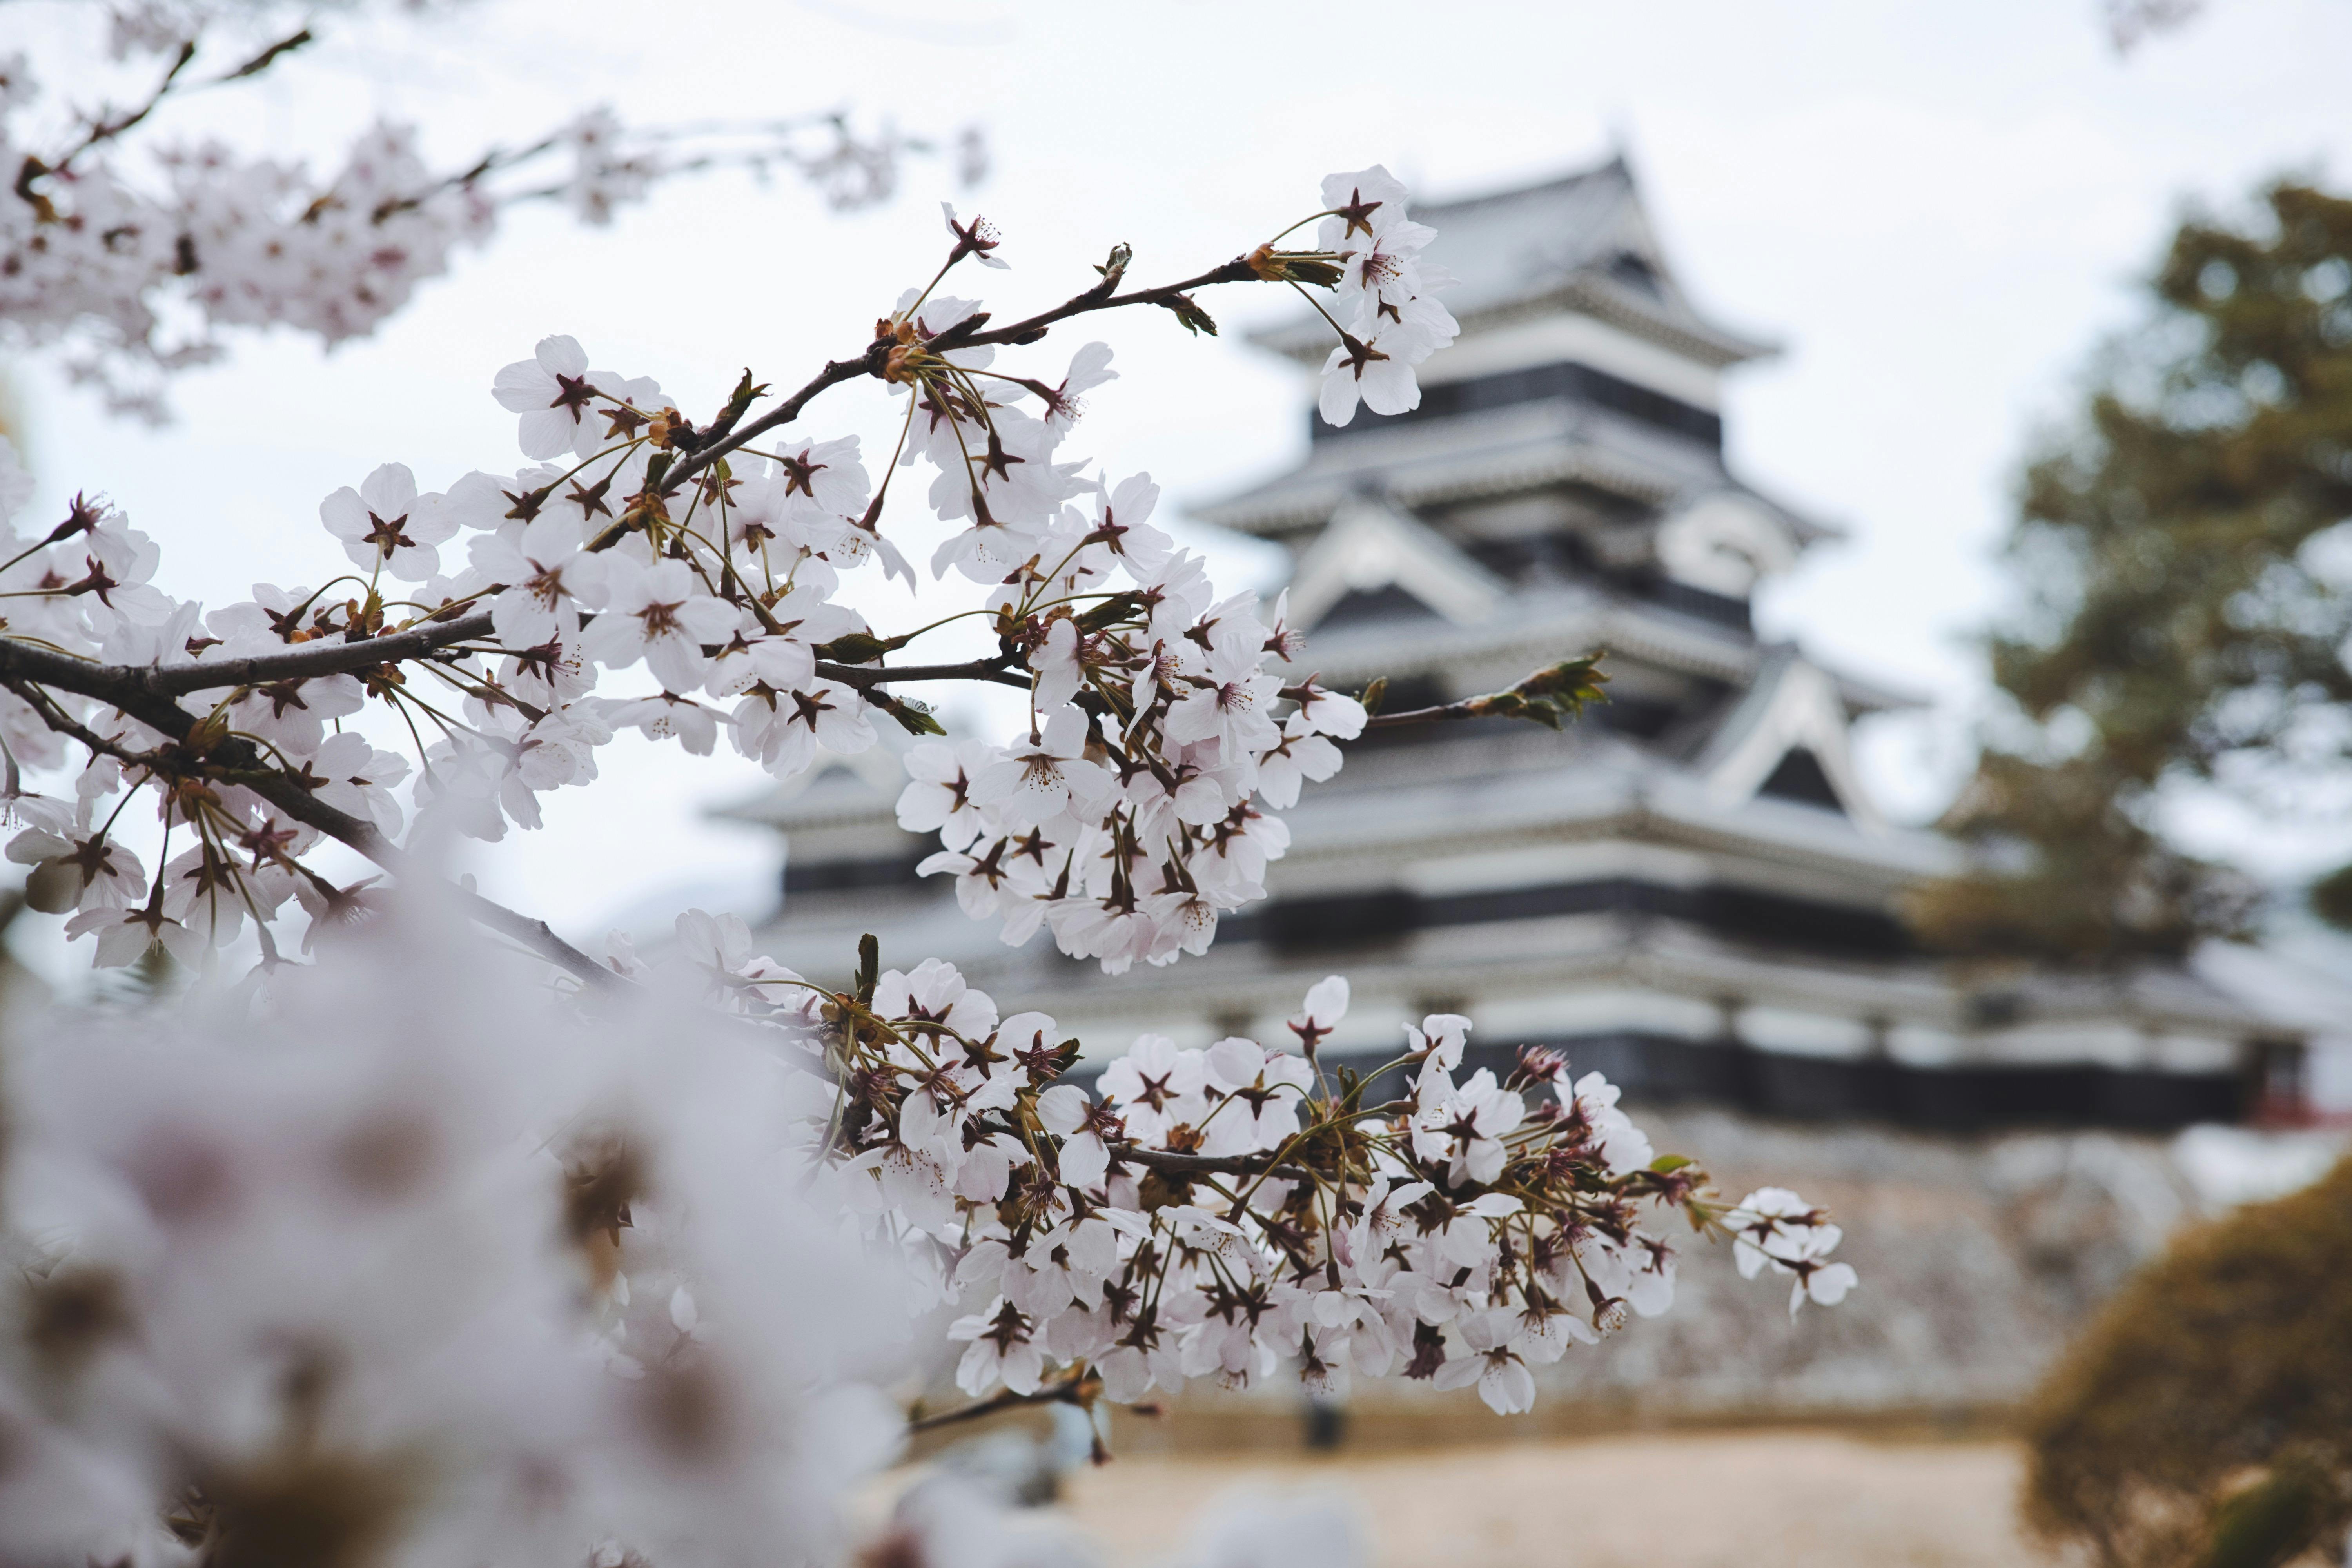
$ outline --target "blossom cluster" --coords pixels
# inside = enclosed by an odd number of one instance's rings
[[[966,1415],[996,1401],[1129,1402],[1202,1378],[1238,1387],[1290,1371],[1313,1390],[1401,1375],[1527,1409],[1538,1367],[1670,1303],[1675,1260],[1654,1223],[1667,1209],[1733,1240],[1741,1269],[1792,1280],[1791,1310],[1853,1287],[1826,1216],[1777,1188],[1724,1208],[1687,1162],[1656,1157],[1606,1082],[1540,1050],[1471,1071],[1467,1018],[1430,1016],[1370,1073],[1324,1059],[1349,996],[1338,977],[1314,987],[1279,1049],[1236,1037],[1195,1050],[1147,1036],[1087,1089],[1053,1018],[1000,1008],[936,958],[886,972],[869,937],[854,985],[829,989],[759,953],[740,919],[688,912],[664,952],[590,960],[534,922],[419,873],[403,835],[501,836],[539,823],[541,794],[594,779],[598,750],[627,727],[709,753],[721,738],[782,778],[874,743],[882,721],[917,734],[900,820],[938,834],[965,908],[1116,970],[1206,948],[1220,914],[1260,895],[1286,808],[1371,721],[1360,701],[1279,672],[1300,650],[1281,604],[1217,593],[1198,560],[1153,526],[1150,479],[1095,474],[1063,449],[1086,396],[1112,379],[1108,348],[1089,342],[1041,375],[995,362],[1074,314],[1139,304],[1203,321],[1193,289],[1255,281],[1327,289],[1350,311],[1431,320],[1339,233],[1315,252],[1258,247],[1192,280],[1123,292],[1123,250],[1076,300],[1007,326],[938,288],[959,263],[1002,266],[994,230],[949,211],[946,264],[880,318],[871,343],[780,400],[751,374],[701,419],[561,335],[495,374],[525,463],[431,488],[388,462],[320,503],[344,569],[208,610],[158,587],[159,548],[103,500],[79,499],[50,530],[19,530],[27,485],[0,446],[0,736],[27,898],[117,965],[163,951],[202,971],[249,931],[263,963],[174,1016],[45,1030],[13,1093],[6,1246],[27,1283],[0,1338],[0,1558],[227,1561],[290,1516],[404,1549],[400,1561],[630,1562],[842,1556],[829,1499],[888,1449],[873,1389],[923,1376],[917,1326],[947,1310]],[[890,662],[935,626],[885,637],[838,599],[848,572],[916,577],[885,525],[893,485],[954,527],[928,565],[982,585],[995,652],[947,666]],[[490,987],[416,932],[464,914],[522,941],[580,981],[553,995]],[[1011,738],[952,742],[905,688],[929,679],[1018,687],[1026,710]],[[871,471],[857,440],[801,426],[814,397],[865,376],[901,396],[896,448]],[[1559,715],[1582,665],[1559,667],[1463,710]],[[1373,246],[1422,243],[1376,213],[1394,184],[1378,169],[1335,178]],[[328,879],[310,853],[331,838],[394,874],[394,891]],[[284,961],[297,910],[318,966]]]
[[[1200,562],[1147,523],[1157,493],[1147,476],[1135,476],[1011,547],[1029,553],[990,597],[1000,624],[1033,644],[1034,720],[1031,734],[1010,744],[921,742],[908,750],[898,817],[907,829],[939,833],[943,847],[918,868],[924,875],[950,874],[966,913],[1000,921],[1003,940],[1017,946],[1045,923],[1062,950],[1118,973],[1139,958],[1159,965],[1208,949],[1221,913],[1263,896],[1265,867],[1286,849],[1289,834],[1275,812],[1295,805],[1303,783],[1330,778],[1342,763],[1337,742],[1360,735],[1368,717],[1358,701],[1309,682],[1290,689],[1277,671],[1299,646],[1276,603],[1269,626],[1253,593],[1216,600]],[[977,551],[1003,550],[998,536],[973,530]],[[1115,567],[1126,581],[1117,593],[1104,591]]]
[[[831,1555],[839,1495],[894,1452],[897,1415],[861,1378],[884,1375],[904,1350],[898,1286],[795,1193],[769,1124],[783,1090],[773,1057],[751,1042],[635,1008],[568,1024],[436,934],[394,921],[317,965],[281,972],[261,1007],[233,993],[161,1016],[55,1018],[12,1053],[7,1247],[12,1288],[0,1301],[0,1557],[9,1562],[243,1562],[307,1516],[304,1561],[581,1563],[606,1538],[660,1561],[751,1562],[793,1542],[811,1558]]]
[[[586,110],[521,150],[488,153],[463,171],[435,170],[418,152],[416,128],[381,121],[356,137],[331,174],[321,178],[298,161],[247,155],[217,137],[155,145],[156,179],[134,174],[121,153],[144,110],[75,110],[72,134],[47,134],[32,122],[41,96],[38,69],[23,51],[0,56],[0,165],[15,172],[13,194],[0,197],[0,325],[21,346],[68,345],[69,373],[101,388],[117,409],[162,417],[162,384],[170,374],[217,359],[222,328],[289,325],[331,344],[366,334],[406,305],[419,282],[445,274],[458,246],[486,242],[504,208],[522,200],[555,200],[585,222],[603,223],[669,175],[719,163],[797,170],[838,206],[856,206],[890,195],[904,155],[925,145],[893,133],[858,134],[839,113],[687,133],[625,127],[607,108]],[[310,38],[309,29],[263,49],[236,70],[198,83],[197,46],[223,20],[202,6],[118,7],[115,52],[169,61],[147,108],[193,88],[254,77]]]
[[[929,710],[893,690],[909,678],[1010,681],[1029,689],[1027,722],[1012,739],[916,746],[900,820],[942,837],[925,871],[953,875],[963,907],[1021,943],[1045,925],[1064,952],[1117,970],[1206,950],[1221,915],[1259,897],[1303,782],[1330,777],[1368,717],[1356,700],[1278,673],[1301,647],[1278,604],[1216,591],[1200,558],[1150,524],[1158,489],[1144,474],[1110,483],[1063,451],[1086,395],[1115,378],[1107,344],[1084,344],[1048,380],[996,368],[978,303],[937,293],[901,296],[860,363],[901,395],[898,446],[877,482],[854,437],[730,434],[768,391],[747,374],[726,406],[698,425],[652,381],[594,366],[576,340],[555,335],[494,378],[529,465],[423,490],[407,467],[389,462],[323,500],[320,520],[350,569],[307,584],[257,584],[251,598],[207,611],[156,587],[157,547],[103,500],[78,500],[64,523],[27,540],[0,504],[0,636],[102,666],[114,684],[48,675],[0,679],[0,735],[21,761],[57,764],[69,735],[89,755],[68,794],[13,797],[24,827],[7,852],[34,869],[37,906],[67,912],[102,965],[131,963],[157,943],[189,962],[294,908],[342,919],[356,904],[303,858],[325,837],[376,858],[407,828],[489,840],[540,825],[542,793],[594,780],[597,750],[626,728],[708,754],[720,737],[780,779],[875,743],[877,720],[937,735]],[[994,657],[902,677],[885,658],[921,633],[884,638],[836,600],[845,574],[870,566],[914,584],[916,573],[881,526],[893,482],[958,527],[929,564],[985,584]],[[948,211],[949,259],[1002,266],[992,229]],[[126,811],[146,794],[159,826],[154,872],[123,839]],[[119,685],[152,698],[158,682],[211,703],[209,715],[116,697]],[[1237,261],[1218,280],[1247,281],[1266,268]],[[1384,190],[1378,169],[1342,181]]]
[[[1101,1072],[1099,1100],[1066,1079],[1076,1051],[1041,1013],[1005,1016],[946,963],[881,973],[862,999],[797,997],[839,1089],[810,1132],[845,1177],[845,1199],[939,1267],[938,1295],[964,1310],[949,1332],[966,1344],[957,1380],[970,1395],[1082,1388],[1123,1404],[1204,1377],[1235,1389],[1286,1373],[1315,1394],[1344,1394],[1355,1377],[1426,1379],[1441,1389],[1474,1385],[1498,1414],[1531,1408],[1537,1367],[1672,1304],[1676,1255],[1648,1226],[1666,1209],[1736,1237],[1740,1271],[1791,1278],[1790,1307],[1840,1301],[1856,1281],[1851,1266],[1827,1260],[1841,1235],[1820,1211],[1782,1188],[1759,1190],[1727,1210],[1712,1205],[1695,1166],[1654,1152],[1600,1073],[1573,1078],[1558,1054],[1527,1049],[1504,1079],[1485,1067],[1461,1077],[1470,1020],[1439,1014],[1408,1027],[1399,1058],[1367,1075],[1328,1072],[1315,1050],[1345,1016],[1349,988],[1337,975],[1315,985],[1289,1026],[1299,1051],[1233,1037],[1197,1049],[1147,1035]],[[740,977],[749,986],[796,984],[772,971]]]
[[[1330,1074],[1315,1051],[1346,1011],[1344,982],[1318,984],[1290,1025],[1297,1052],[1232,1038],[1195,1050],[1148,1037],[1103,1073],[1100,1100],[1066,1079],[1076,1052],[1042,1014],[1006,1015],[936,960],[829,994],[750,953],[740,921],[693,914],[641,988],[584,1009],[535,997],[426,903],[401,901],[364,933],[336,932],[318,963],[168,1008],[42,1019],[14,1052],[0,1243],[14,1284],[0,1299],[0,1558],[164,1564],[237,1560],[296,1529],[322,1561],[549,1563],[848,1561],[847,1496],[896,1455],[904,1418],[882,1391],[920,1387],[929,1358],[919,1330],[950,1301],[954,1381],[979,1401],[1129,1402],[1202,1378],[1234,1388],[1286,1373],[1323,1394],[1385,1374],[1477,1390],[1498,1413],[1528,1408],[1536,1368],[1671,1302],[1675,1256],[1645,1222],[1670,1208],[1736,1238],[1742,1269],[1793,1276],[1798,1301],[1837,1301],[1853,1283],[1823,1216],[1779,1188],[1717,1208],[1693,1166],[1652,1153],[1604,1081],[1530,1052],[1506,1081],[1462,1068],[1467,1023],[1440,1015],[1409,1029],[1399,1058],[1365,1079]],[[1085,1563],[950,1488],[911,1494],[868,1552],[939,1568]],[[1297,1563],[1295,1529],[1262,1512],[1224,1521],[1219,1563]]]
[[[908,1331],[919,1299],[893,1252],[863,1246],[810,1187],[781,1131],[821,1092],[754,1036],[656,988],[590,1018],[561,1016],[420,909],[404,908],[367,935],[276,977],[266,995],[217,994],[152,1013],[52,1017],[14,1043],[0,1231],[0,1562],[169,1565],[258,1561],[625,1568],[625,1564],[894,1562],[918,1568],[1087,1568],[1084,1545],[1022,1525],[991,1498],[941,1479],[910,1493],[866,1542],[854,1500],[899,1452],[905,1418],[884,1391],[919,1375],[922,1347]],[[1250,1544],[1297,1536],[1279,1518],[1226,1517],[1220,1568],[1298,1563]],[[1349,1568],[1343,1530],[1305,1562]]]
[[[1322,192],[1328,215],[1318,221],[1318,245],[1340,264],[1335,302],[1343,320],[1334,321],[1342,341],[1327,360],[1318,406],[1325,421],[1337,427],[1350,424],[1360,402],[1376,415],[1397,415],[1417,407],[1421,397],[1413,368],[1455,339],[1458,324],[1433,292],[1452,281],[1443,269],[1426,266],[1420,258],[1436,231],[1408,217],[1406,189],[1382,167],[1326,177]]]

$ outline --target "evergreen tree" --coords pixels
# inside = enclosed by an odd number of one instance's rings
[[[2197,217],[2182,225],[2149,286],[2156,308],[2145,325],[2110,347],[2082,417],[2029,468],[2006,555],[2026,603],[1990,641],[1993,680],[2014,705],[2014,721],[1990,743],[1944,825],[1978,850],[1970,873],[1925,889],[1912,911],[1924,932],[1945,946],[2105,962],[2179,954],[2202,937],[2242,931],[2257,892],[2242,876],[2180,853],[2154,820],[2158,793],[2189,781],[2220,784],[2277,812],[2346,761],[2352,739],[2352,202],[2291,181],[2266,189],[2257,218],[2240,226]],[[2352,875],[2338,873],[2314,891],[2323,914],[2352,916]]]

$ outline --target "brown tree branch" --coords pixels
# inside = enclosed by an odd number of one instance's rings
[[[828,388],[866,375],[879,376],[896,341],[880,335],[856,359],[830,362],[810,381],[765,415],[720,439],[685,454],[664,474],[661,481],[666,487],[681,483],[759,436],[793,421],[813,398]],[[590,551],[607,550],[629,531],[627,523],[616,519],[589,542]]]
[[[484,610],[455,619],[432,621],[398,632],[354,641],[322,641],[295,646],[281,653],[131,671],[146,691],[157,696],[175,696],[197,691],[357,671],[425,656],[449,645],[492,634],[492,616]]]
[[[814,665],[817,675],[862,690],[887,684],[965,679],[992,682],[1028,689],[1033,682],[1028,677],[1013,674],[1003,662],[992,659],[978,659],[958,664],[913,665],[901,667],[845,665],[823,660]]]
[[[1114,1161],[1139,1165],[1171,1175],[1224,1174],[1253,1177],[1271,1173],[1290,1179],[1311,1180],[1314,1173],[1297,1165],[1268,1163],[1268,1156],[1263,1153],[1219,1156],[1198,1155],[1155,1150],[1125,1142],[1114,1142],[1108,1145]]]
[[[1100,1392],[1100,1381],[1088,1371],[1024,1395],[1005,1387],[991,1396],[946,1411],[908,1421],[908,1433],[919,1433],[978,1419],[1009,1409],[1063,1403],[1083,1407]]]

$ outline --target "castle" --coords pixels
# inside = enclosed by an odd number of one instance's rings
[[[1853,724],[1907,703],[1901,692],[1756,634],[1751,594],[1833,531],[1746,483],[1725,464],[1720,391],[1725,374],[1771,351],[1704,316],[1678,286],[1622,159],[1583,174],[1423,209],[1462,336],[1423,366],[1421,406],[1334,430],[1314,416],[1303,462],[1193,515],[1288,548],[1290,623],[1308,630],[1304,663],[1340,690],[1385,676],[1391,710],[1496,690],[1558,658],[1605,648],[1610,700],[1561,733],[1501,719],[1376,732],[1350,747],[1345,770],[1287,814],[1294,847],[1269,872],[1269,899],[1225,921],[1208,955],[1109,981],[1037,940],[1014,952],[961,916],[945,879],[926,884],[913,868],[934,846],[895,825],[896,753],[843,759],[736,814],[779,828],[789,841],[782,909],[762,936],[782,960],[830,973],[871,930],[887,952],[950,956],[1005,1004],[1051,1012],[1099,1064],[1148,1029],[1198,1045],[1234,1032],[1276,1040],[1307,985],[1329,972],[1351,976],[1355,1005],[1327,1052],[1392,1053],[1407,1018],[1462,1011],[1488,1058],[1541,1043],[1625,1086],[1630,1100],[1963,1130],[2030,1122],[2155,1130],[2242,1116],[2260,1097],[2293,1093],[2296,1037],[2179,968],[2093,976],[1958,963],[1917,949],[1895,908],[1905,888],[1953,864],[1947,842],[1885,819],[1869,800],[1849,751]],[[1312,318],[1255,340],[1311,369],[1328,348]]]

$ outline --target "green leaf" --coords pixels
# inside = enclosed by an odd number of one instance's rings
[[[1663,1174],[1690,1167],[1694,1163],[1689,1157],[1673,1154],[1659,1156],[1647,1168],[1653,1172]]]
[[[1367,684],[1359,695],[1358,700],[1369,716],[1380,713],[1384,704],[1388,685],[1388,679],[1383,676],[1375,678]]]

